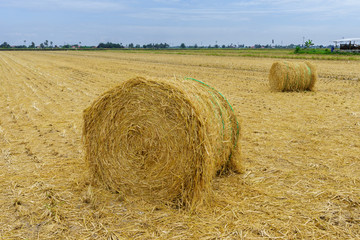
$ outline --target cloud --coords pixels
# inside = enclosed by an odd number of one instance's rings
[[[125,9],[124,5],[120,3],[109,1],[99,1],[79,0],[65,0],[60,1],[55,1],[57,6],[64,9],[77,10],[84,10],[103,11],[107,11],[111,10],[112,11]]]
[[[239,41],[246,44],[257,43],[268,43],[272,39],[292,43],[300,43],[304,36],[320,42],[328,43],[329,40],[353,35],[358,29],[356,24],[360,19],[358,12],[360,8],[360,1],[356,0],[271,0],[229,0],[223,1],[211,0],[79,0],[0,0],[0,16],[6,20],[0,22],[2,34],[8,42],[17,42],[21,44],[24,39],[33,40],[38,42],[50,38],[58,44],[64,41],[87,41],[95,44],[100,41],[129,42],[144,43],[164,41],[171,43],[182,42],[212,44],[216,41],[229,42]],[[28,35],[35,32],[36,36]],[[23,32],[23,36],[18,35]]]
[[[340,1],[336,0],[277,0],[270,1],[264,0],[252,0],[254,1],[246,0],[234,2],[231,4],[235,7],[241,8],[245,12],[253,13],[254,9],[257,14],[276,14],[274,13],[283,14],[320,14],[326,16],[331,16],[334,18],[341,16],[345,16],[349,14],[358,14],[358,10],[360,7],[360,1],[350,0],[344,0]]]
[[[93,0],[32,0],[34,1],[19,0],[15,1],[5,0],[0,2],[0,6],[5,7],[18,8],[29,9],[36,10],[34,9],[47,10],[59,10],[82,11],[111,11],[122,10],[126,8],[124,3],[117,1],[113,1],[105,0],[107,1]]]
[[[154,2],[167,4],[178,3],[182,1],[180,0],[154,0]]]
[[[205,8],[201,9],[191,8],[193,9],[173,8],[152,8],[148,11],[141,13],[143,14],[135,13],[132,16],[132,17],[148,19],[169,19],[177,21],[187,22],[202,21],[223,21],[221,20],[247,21],[248,18],[241,16],[241,11],[220,9]]]
[[[334,20],[338,17],[347,18],[359,18],[358,10],[360,7],[360,1],[348,0],[336,1],[338,0],[275,0],[271,1],[265,0],[243,0],[237,1],[233,0],[224,2],[218,1],[187,1],[171,0],[164,4],[160,4],[165,0],[155,0],[151,3],[157,2],[159,4],[151,4],[144,8],[140,8],[135,11],[129,12],[130,16],[135,19],[168,20],[172,22],[176,21],[189,22],[209,21],[209,23],[219,23],[223,22],[234,23],[254,20],[255,22],[259,18],[266,18],[270,21],[277,18],[282,18],[286,17],[288,19],[284,23],[293,19],[297,21],[323,21]]]

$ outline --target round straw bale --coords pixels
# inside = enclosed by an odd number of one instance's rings
[[[270,70],[269,79],[269,83],[272,90],[277,91],[298,91],[313,90],[315,84],[317,80],[317,74],[315,66],[308,62],[303,62],[297,63],[285,61],[280,61],[282,62],[276,61],[272,66]]]
[[[211,182],[215,175],[230,171],[241,172],[239,137],[240,127],[232,108],[226,99],[217,91],[208,85],[195,79],[173,80],[149,80],[141,77],[137,77],[126,81],[105,93],[100,97],[88,108],[84,110],[84,122],[83,135],[85,150],[85,157],[91,171],[93,180],[104,185],[110,189],[128,195],[137,196],[180,206],[196,206],[207,201],[209,197]]]

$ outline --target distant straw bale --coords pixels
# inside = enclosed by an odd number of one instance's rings
[[[301,91],[310,90],[310,91],[314,90],[314,86],[317,80],[317,72],[315,66],[308,62],[293,63],[293,62],[284,61],[278,62],[273,63],[273,64],[270,70],[269,79],[269,83],[272,90],[277,91]]]
[[[211,190],[211,182],[214,176],[230,171],[235,172],[241,172],[239,137],[240,127],[232,108],[229,103],[218,91],[206,84],[197,80],[188,78],[183,80],[152,80],[139,77],[129,80],[105,93],[84,111],[84,121],[83,136],[87,162],[95,182],[104,185],[110,189],[128,195],[136,196],[177,206],[198,206],[208,201]]]

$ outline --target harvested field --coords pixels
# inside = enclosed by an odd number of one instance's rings
[[[313,60],[319,76],[314,92],[271,92],[268,81],[269,70],[275,59],[243,56],[212,56],[141,53],[120,51],[116,52],[11,52],[1,51],[0,56],[0,239],[261,239],[360,239],[360,60]],[[90,185],[81,137],[83,124],[82,113],[102,93],[128,79],[138,76],[153,78],[176,78],[191,77],[205,82],[219,90],[233,106],[236,116],[241,122],[242,137],[241,142],[244,174],[216,178],[212,184],[214,199],[211,207],[192,212],[113,193]]]

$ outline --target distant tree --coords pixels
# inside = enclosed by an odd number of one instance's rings
[[[120,43],[121,44],[108,42],[106,43],[101,43],[96,47],[101,48],[124,48],[124,46]]]
[[[145,44],[144,43],[143,48],[158,49],[161,49],[168,48],[170,45],[166,43],[162,43],[158,44],[160,43],[153,44],[155,43],[151,43],[149,44]],[[137,47],[140,47],[140,45],[137,45]]]
[[[22,48],[26,48],[26,46],[24,45],[16,45],[18,46],[14,46],[14,48],[21,49]]]
[[[186,48],[186,45],[183,43],[181,43],[180,48]]]
[[[48,47],[48,43],[49,44],[48,40],[45,40],[44,45],[46,47]]]
[[[157,49],[162,49],[170,47],[169,46],[169,44],[165,43],[159,43],[161,44],[156,44],[153,46]]]
[[[0,45],[0,48],[10,48],[11,46],[6,42],[4,42],[4,43]]]
[[[54,42],[50,41],[50,46],[53,47],[53,43]]]
[[[132,43],[131,43],[127,46],[130,48],[134,48],[134,44]]]
[[[136,48],[140,48],[141,47],[140,44],[138,44],[134,47]]]
[[[34,42],[31,42],[31,46],[30,44],[29,48],[35,48],[36,47]]]
[[[309,39],[309,40],[305,42],[305,47],[308,48],[309,48],[314,45],[313,41]]]
[[[41,43],[40,46],[40,48],[45,48],[45,47],[44,43]]]
[[[293,48],[297,47],[293,44],[291,44],[287,46],[289,47],[287,48]]]

